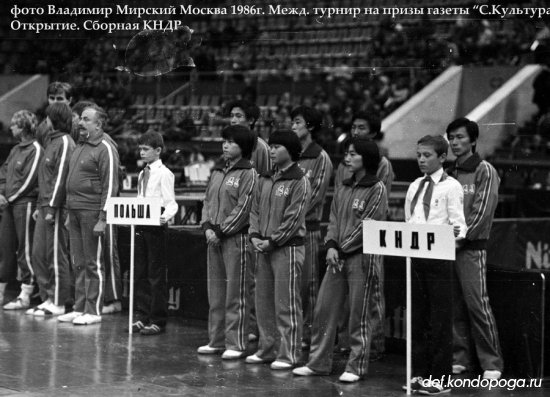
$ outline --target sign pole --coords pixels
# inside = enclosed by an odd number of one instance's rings
[[[412,366],[412,325],[411,321],[412,315],[412,291],[411,293],[412,285],[411,257],[406,257],[406,385],[407,389],[406,394],[411,396],[411,388]]]
[[[133,314],[134,300],[134,259],[135,237],[135,225],[132,224],[131,227],[130,253],[130,269],[129,282],[130,290],[129,295],[130,293],[129,300],[129,334],[132,335]]]

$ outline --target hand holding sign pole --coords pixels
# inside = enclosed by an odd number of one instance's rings
[[[450,260],[455,260],[455,239],[452,225],[444,225],[413,224],[398,222],[384,222],[368,220],[363,222],[363,253],[368,254],[406,257],[406,373],[407,395],[411,395],[410,382],[412,375],[412,323],[411,318],[412,308],[411,285],[412,274],[411,269],[411,257],[420,258]]]
[[[135,225],[152,226],[160,226],[161,204],[159,198],[127,197],[112,197],[107,200],[107,224],[130,225],[131,229],[130,252],[130,271],[129,282],[130,286],[129,307],[129,334],[133,334],[132,333],[134,298],[134,259],[135,237]]]

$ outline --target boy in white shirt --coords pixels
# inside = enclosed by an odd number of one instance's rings
[[[174,185],[174,175],[162,162],[160,158],[164,145],[162,135],[157,132],[148,132],[140,136],[138,141],[140,156],[148,164],[138,177],[138,197],[154,197],[160,199],[162,207],[160,221],[161,226],[146,226],[136,227],[135,252],[135,271],[137,320],[132,326],[132,333],[139,333],[143,335],[155,335],[164,332],[168,314],[166,270],[167,266],[164,256],[167,230],[167,222],[178,212],[178,206],[175,200]]]
[[[413,340],[412,357],[412,372],[411,389],[422,394],[433,395],[451,391],[437,380],[452,373],[452,311],[453,261],[416,258],[412,262],[412,336]],[[442,136],[432,136],[426,135],[417,142],[417,160],[420,170],[425,176],[415,180],[408,189],[405,204],[405,217],[407,222],[415,224],[453,225],[457,247],[462,243],[467,231],[463,209],[463,190],[459,182],[446,174],[442,168],[446,158],[449,144]],[[425,380],[430,376],[437,381],[431,382]]]

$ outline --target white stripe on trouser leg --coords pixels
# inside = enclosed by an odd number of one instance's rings
[[[58,306],[60,305],[59,300],[59,273],[58,250],[58,246],[59,242],[58,238],[59,224],[59,214],[60,210],[57,210],[55,217],[54,230],[53,253],[54,277],[55,286],[54,289],[54,304]]]
[[[31,261],[31,257],[30,230],[30,222],[32,215],[32,203],[29,202],[27,205],[26,217],[25,228],[25,257],[27,264],[27,266],[31,274],[31,285],[34,280],[34,271],[32,267]]]
[[[101,267],[101,255],[102,251],[101,236],[99,236],[98,239],[98,243],[96,263],[97,271],[99,282],[98,291],[98,295],[96,303],[96,310],[98,315],[101,315],[101,311],[100,309],[103,292],[102,284],[103,282],[103,277]]]
[[[296,297],[295,292],[296,288],[295,284],[297,280],[295,273],[295,266],[294,266],[296,258],[295,255],[295,247],[292,245],[289,249],[289,263],[290,267],[289,276],[290,319],[291,332],[290,337],[290,343],[289,347],[290,351],[290,357],[292,361],[292,364],[296,363],[297,361],[296,353],[297,349],[296,343],[300,343],[300,341],[297,341],[298,323],[297,318],[297,310],[302,310],[302,308],[297,308]]]
[[[491,340],[491,344],[494,348],[498,346],[498,337],[495,324],[492,320],[491,311],[491,307],[490,309],[488,294],[485,288],[486,286],[486,282],[485,277],[486,273],[483,265],[485,262],[483,257],[486,251],[474,251],[477,256],[479,275],[481,300],[483,313],[485,317],[486,325],[488,323]]]
[[[237,336],[239,349],[244,351],[246,349],[245,334],[244,324],[245,320],[246,306],[247,303],[246,298],[247,293],[246,278],[247,273],[246,250],[246,244],[245,237],[242,233],[240,236],[240,246],[239,244],[240,252],[240,264],[239,287],[239,296],[238,323]]]
[[[111,283],[114,301],[115,300],[119,300],[117,293],[115,275],[115,266],[113,246],[113,231],[114,227],[111,223],[109,226],[109,259],[110,263]]]
[[[366,255],[367,263],[367,267],[366,269],[367,273],[365,289],[362,305],[362,309],[360,325],[360,336],[362,344],[361,349],[361,353],[359,361],[358,375],[364,375],[367,364],[367,351],[371,342],[368,339],[368,305],[374,278],[374,270],[375,262],[378,258],[378,256],[370,255]],[[359,266],[363,266],[361,262]]]

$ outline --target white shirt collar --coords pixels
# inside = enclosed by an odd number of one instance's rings
[[[162,161],[159,159],[157,160],[152,163],[148,164],[149,168],[151,169],[156,168],[160,168],[162,165]]]
[[[434,183],[436,184],[440,181],[444,171],[442,166],[441,168],[430,175],[429,175]]]

